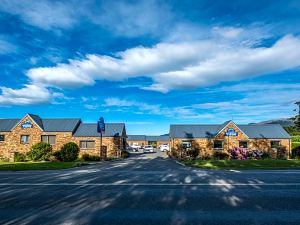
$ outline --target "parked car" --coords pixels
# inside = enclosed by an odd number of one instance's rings
[[[145,145],[143,149],[143,152],[146,153],[153,153],[154,151],[154,150],[153,146],[149,145]]]
[[[167,151],[169,151],[169,145],[167,144],[163,144],[159,146],[159,150],[162,152]]]
[[[137,145],[134,145],[130,146],[132,150],[132,151],[136,152],[140,151],[138,150],[141,149],[141,146]]]

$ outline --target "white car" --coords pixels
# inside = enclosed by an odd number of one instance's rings
[[[134,145],[130,146],[133,151],[138,152],[139,149],[141,149],[141,146],[137,145]]]
[[[167,144],[163,144],[159,146],[159,150],[162,152],[167,151],[169,151],[169,145]]]
[[[153,146],[149,145],[145,145],[143,149],[143,152],[146,153],[153,153],[154,151],[154,150]]]

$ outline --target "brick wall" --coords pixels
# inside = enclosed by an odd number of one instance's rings
[[[198,138],[192,139],[192,147],[199,149],[199,156],[213,156],[215,151],[227,151],[235,147],[239,147],[239,141],[248,141],[248,148],[254,150],[254,149],[263,150],[267,152],[272,152],[271,145],[272,140],[280,141],[281,145],[286,148],[289,153],[291,150],[291,144],[289,139],[250,139],[233,123],[229,123],[216,137],[211,139],[205,138]],[[180,146],[181,146],[183,141],[189,139],[183,139],[177,138],[175,139],[171,139],[170,144],[173,153],[177,155],[181,155],[182,154]],[[224,144],[222,150],[215,150],[213,147],[213,140],[222,140]],[[232,136],[228,137],[224,135],[224,131],[229,128],[233,128],[238,132],[238,136]]]
[[[100,155],[100,138],[94,137],[86,137],[78,138],[72,136],[72,132],[45,132],[27,115],[13,128],[11,132],[0,132],[0,134],[5,135],[5,141],[0,143],[0,158],[12,159],[14,152],[18,152],[26,154],[31,148],[31,146],[41,141],[41,135],[56,135],[56,141],[54,145],[52,145],[54,151],[60,150],[63,145],[68,142],[75,142],[79,145],[80,140],[95,140],[95,149],[80,149],[80,155],[86,153],[96,155]],[[107,157],[119,157],[123,148],[124,148],[122,138],[118,137],[103,137],[103,146],[107,146]],[[25,144],[21,143],[21,135],[29,135],[29,143]],[[22,128],[21,126],[25,121],[29,121],[34,126],[31,128]]]

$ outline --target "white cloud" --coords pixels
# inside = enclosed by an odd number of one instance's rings
[[[93,22],[102,26],[111,31],[116,35],[131,37],[139,36],[143,35],[160,36],[161,34],[166,32],[166,28],[169,27],[171,21],[173,16],[171,11],[169,7],[164,3],[160,1],[152,0],[139,0],[137,1],[107,1],[102,4],[97,13],[91,13],[89,17]]]
[[[37,0],[28,0],[24,1],[16,0],[2,0],[0,6],[0,11],[2,11],[10,14],[19,16],[25,23],[38,27],[45,30],[49,30],[53,28],[68,28],[72,26],[76,21],[76,13],[78,10],[68,2],[53,1],[43,0],[35,1]]]
[[[228,38],[236,38],[240,35],[241,35],[242,32],[244,32],[244,29],[240,28],[232,27],[215,27],[212,29],[213,33],[214,33],[223,37]]]
[[[0,105],[29,105],[34,104],[49,103],[52,97],[52,96],[48,89],[31,84],[29,84],[24,87],[20,89],[13,89],[4,87],[0,87],[2,93],[0,96]]]
[[[118,53],[114,56],[96,55],[87,55],[86,59],[78,60],[70,60],[68,64],[59,64],[54,67],[47,67],[33,68],[27,72],[28,77],[35,83],[41,83],[44,85],[58,87],[73,87],[87,85],[92,85],[97,80],[123,81],[129,78],[145,76],[151,78],[154,83],[149,87],[143,87],[143,89],[164,92],[177,88],[192,88],[208,86],[224,81],[233,81],[285,70],[300,66],[300,37],[286,36],[270,47],[263,47],[233,46],[228,42],[219,44],[213,40],[206,40],[194,42],[182,43],[161,43],[156,45],[151,48],[137,47]]]
[[[3,54],[7,54],[15,52],[18,50],[17,46],[16,46],[8,40],[7,39],[6,37],[2,36],[0,36],[0,55]]]
[[[106,98],[103,105],[102,106],[106,108],[106,109],[111,108],[112,111],[114,107],[118,110],[120,110],[123,112],[128,112],[136,114],[142,114],[155,115],[162,116],[170,118],[183,119],[194,119],[207,118],[211,118],[214,116],[206,113],[198,113],[193,109],[189,107],[182,106],[176,107],[165,107],[158,104],[149,104],[144,102],[128,100],[124,99],[116,98]]]

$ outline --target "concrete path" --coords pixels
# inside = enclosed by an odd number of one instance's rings
[[[300,171],[296,170],[226,171],[201,170],[184,167],[167,158],[161,153],[153,154],[136,154],[128,159],[110,162],[106,162],[90,166],[65,170],[47,171],[0,172],[0,224],[142,224],[243,224],[300,224]]]

